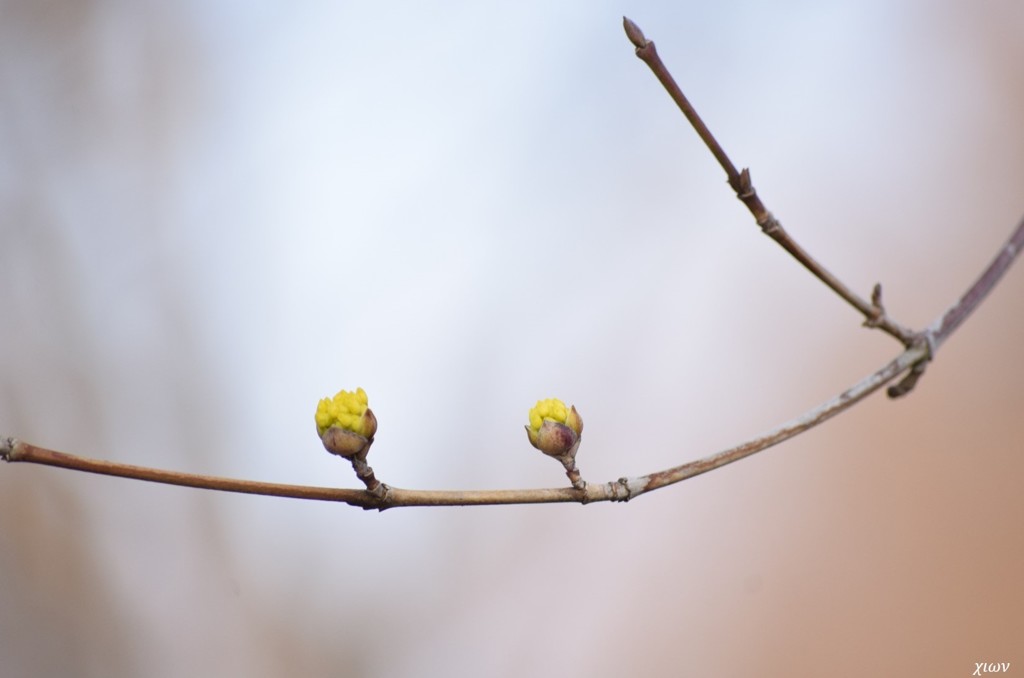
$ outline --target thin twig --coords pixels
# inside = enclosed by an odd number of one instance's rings
[[[11,462],[29,462],[100,474],[168,484],[223,491],[341,502],[367,509],[383,510],[396,507],[485,505],[617,501],[627,501],[639,495],[707,472],[751,455],[800,434],[855,404],[921,360],[927,353],[926,349],[919,347],[907,350],[887,365],[834,398],[761,436],[696,461],[651,474],[598,484],[588,482],[579,488],[472,491],[433,491],[411,490],[388,486],[383,494],[369,491],[267,483],[176,472],[86,458],[43,448],[10,438],[0,443],[0,459]]]
[[[682,91],[658,54],[654,42],[646,39],[640,28],[628,18],[623,17],[625,32],[636,48],[636,54],[651,70],[690,123],[726,173],[728,182],[739,198],[747,207],[764,233],[773,239],[814,275],[846,301],[864,315],[866,326],[876,327],[897,339],[906,347],[911,347],[918,339],[916,334],[887,317],[880,305],[876,305],[864,299],[841,281],[819,263],[788,234],[780,223],[764,205],[753,186],[748,168],[738,172],[735,166]]]
[[[363,507],[371,493],[366,490],[331,488],[270,483],[179,472],[94,459],[65,453],[36,446],[14,438],[8,438],[0,442],[0,459],[10,462],[27,462],[98,474],[173,485],[230,492],[329,501],[340,501]]]
[[[993,260],[976,281],[965,293],[925,330],[924,335],[931,345],[933,351],[937,350],[978,306],[997,284],[1012,264],[1014,260],[1024,249],[1024,218],[1021,219],[1015,230]]]
[[[980,304],[980,303],[996,285],[1024,247],[1024,217],[991,263],[968,290],[940,316],[919,335],[924,343],[929,349],[930,358],[948,338]],[[899,398],[913,390],[924,371],[927,361],[922,361],[914,366],[906,376],[897,384],[890,387],[887,392],[890,398]]]

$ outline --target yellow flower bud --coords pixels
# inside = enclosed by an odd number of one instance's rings
[[[332,426],[337,426],[368,438],[373,436],[375,429],[371,432],[368,427],[376,423],[372,415],[366,416],[368,409],[368,398],[366,393],[362,388],[358,388],[354,393],[342,390],[338,392],[333,398],[324,398],[319,401],[315,416],[318,434],[322,435],[324,431]]]
[[[582,434],[583,422],[574,406],[569,408],[560,400],[552,398],[539,401],[529,412],[529,423],[526,427],[530,443],[536,448],[549,456],[558,457],[574,457]]]
[[[368,407],[368,396],[362,388],[358,388],[356,392],[339,391],[333,398],[324,398],[319,401],[315,415],[317,431],[325,447],[329,452],[348,458],[352,458],[367,449],[377,429],[377,421],[372,411]]]

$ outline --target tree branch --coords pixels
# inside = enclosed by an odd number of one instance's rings
[[[241,493],[341,502],[362,508],[383,510],[403,506],[451,506],[616,501],[623,501],[721,467],[778,444],[820,424],[857,403],[905,372],[904,380],[889,388],[891,398],[910,392],[930,359],[1002,278],[1024,246],[1024,218],[990,264],[963,295],[922,332],[912,332],[889,320],[882,307],[880,287],[876,285],[869,304],[832,276],[791,239],[761,203],[751,184],[747,170],[738,173],[658,58],[653,46],[634,23],[624,18],[626,32],[641,58],[650,66],[728,174],[730,184],[766,232],[839,295],[865,315],[867,325],[876,326],[903,342],[907,349],[883,367],[830,400],[760,436],[695,461],[650,474],[597,484],[580,481],[566,488],[476,491],[423,491],[391,487],[373,480],[373,489],[362,490],[269,483],[176,472],[86,458],[46,449],[12,438],[0,439],[0,461],[40,464],[93,473],[182,486]]]
[[[385,492],[267,483],[169,471],[86,458],[46,449],[11,438],[0,441],[0,459],[10,462],[28,462],[100,474],[168,484],[223,491],[316,500],[342,502],[367,509],[383,510],[397,507],[486,505],[618,501],[627,501],[637,496],[709,471],[739,460],[789,439],[821,423],[863,399],[927,356],[926,347],[916,347],[907,350],[890,363],[829,401],[758,437],[701,459],[665,470],[637,477],[626,477],[600,484],[587,483],[580,489],[573,488],[473,491],[431,491],[402,489],[383,485]]]

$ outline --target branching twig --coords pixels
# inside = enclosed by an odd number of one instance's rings
[[[650,66],[724,168],[730,184],[766,232],[826,284],[865,315],[865,324],[880,328],[903,342],[907,349],[888,364],[834,398],[763,435],[701,459],[651,474],[602,483],[584,483],[577,473],[573,487],[548,489],[473,491],[422,491],[389,487],[374,479],[368,465],[356,466],[359,477],[368,485],[365,490],[277,484],[175,472],[80,457],[42,448],[11,438],[0,440],[0,459],[9,462],[29,462],[81,471],[175,485],[233,492],[340,502],[367,509],[385,509],[404,506],[456,506],[574,502],[623,501],[729,464],[796,436],[847,409],[905,372],[904,380],[889,388],[890,397],[902,396],[913,388],[929,359],[996,285],[1024,246],[1024,218],[990,264],[967,292],[922,332],[912,332],[889,320],[882,306],[880,285],[875,287],[870,304],[859,297],[829,273],[790,238],[762,204],[751,184],[748,170],[737,171],[658,58],[652,42],[646,40],[636,25],[624,18],[627,35],[636,46],[638,55]]]
[[[788,234],[777,219],[767,210],[753,186],[748,168],[738,171],[723,149],[679,87],[657,53],[654,43],[646,38],[638,26],[628,18],[623,17],[625,32],[636,48],[636,54],[652,71],[677,105],[726,173],[729,184],[749,210],[762,230],[793,256],[814,275],[865,316],[865,325],[880,329],[901,341],[908,348],[914,344],[917,338],[913,332],[888,318],[880,304],[866,301],[822,266]],[[880,298],[880,287],[876,286],[878,294],[873,296]]]

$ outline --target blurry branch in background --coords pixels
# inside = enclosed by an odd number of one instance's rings
[[[28,462],[80,471],[211,490],[338,502],[367,509],[382,510],[395,507],[485,505],[613,501],[626,501],[641,494],[711,471],[794,437],[845,410],[905,373],[903,380],[887,389],[892,399],[910,393],[939,348],[996,285],[1024,246],[1024,218],[974,284],[944,313],[922,331],[911,331],[889,318],[882,305],[880,284],[874,287],[870,301],[863,299],[829,272],[792,239],[757,196],[746,168],[738,172],[658,57],[655,47],[632,21],[624,18],[624,28],[639,57],[649,66],[728,175],[729,184],[766,233],[826,285],[866,317],[863,325],[881,330],[900,341],[905,350],[886,365],[828,401],[758,437],[700,459],[654,473],[602,483],[586,483],[574,462],[582,437],[582,418],[557,400],[540,401],[530,413],[531,425],[526,427],[532,445],[562,463],[573,486],[547,489],[463,491],[408,490],[389,486],[377,480],[365,460],[376,431],[376,420],[361,389],[355,393],[341,392],[333,399],[323,399],[317,412],[318,432],[327,451],[349,460],[366,489],[346,489],[259,482],[168,471],[80,457],[43,448],[12,438],[0,439],[0,459],[9,462]],[[331,407],[339,408],[337,417],[326,414]]]

